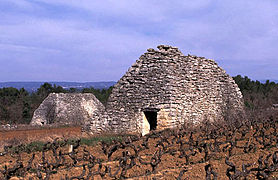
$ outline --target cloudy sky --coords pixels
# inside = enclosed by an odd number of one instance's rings
[[[177,0],[173,1],[155,0],[0,0],[0,81],[77,81],[81,82],[90,81],[117,81],[138,58],[150,47],[154,48],[161,43],[179,47],[184,54],[192,54],[213,59],[232,76],[239,74],[246,75],[255,80],[272,79],[278,79],[278,0]]]

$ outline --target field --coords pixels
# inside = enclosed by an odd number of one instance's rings
[[[64,136],[80,136],[81,134],[81,127],[65,127],[61,128],[48,128],[38,129],[20,130],[0,131],[0,141],[11,140],[15,138],[19,140],[33,140],[42,139],[46,137],[51,137],[51,135]]]
[[[74,138],[79,137],[82,135],[81,131],[81,127],[46,127],[42,128],[42,127],[33,128],[31,129],[25,126],[23,127],[17,127],[17,129],[10,130],[0,129],[0,153],[2,149],[3,150],[4,146],[14,145],[12,146],[18,145],[24,143],[30,143],[36,141],[53,141],[55,138],[60,137]]]
[[[217,126],[207,123],[197,128],[187,124],[185,128],[177,129],[168,129],[161,131],[155,131],[143,137],[134,135],[116,136],[89,137],[78,139],[68,139],[63,136],[57,137],[53,141],[44,143],[40,142],[17,146],[17,147],[6,146],[0,157],[0,179],[102,179],[245,179],[278,179],[278,123],[277,119],[270,118],[261,122],[257,122],[247,125],[230,126],[226,125]]]

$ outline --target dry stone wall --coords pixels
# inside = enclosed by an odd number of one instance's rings
[[[74,124],[82,124],[87,131],[94,133],[106,132],[125,133],[139,133],[146,134],[152,129],[159,129],[170,128],[180,126],[187,122],[198,123],[205,120],[214,121],[228,121],[231,114],[244,115],[242,95],[238,87],[232,78],[221,68],[213,60],[191,55],[186,56],[179,51],[178,48],[164,45],[160,45],[157,50],[153,49],[149,49],[131,66],[127,72],[118,82],[114,87],[108,101],[106,108],[99,102],[93,94],[73,94],[53,93],[49,95],[35,112],[31,124],[47,124],[51,123]]]
[[[38,109],[35,110],[31,123],[31,125],[40,125],[56,123],[57,124],[76,124],[83,125],[86,130],[95,133],[101,132],[107,125],[107,117],[105,117],[105,109],[101,102],[91,93],[66,93],[68,94],[62,93],[51,93],[41,104]]]
[[[137,60],[123,77],[115,85],[107,105],[107,111],[109,118],[109,124],[113,131],[118,132],[128,132],[147,133],[149,129],[144,112],[147,111],[157,111],[157,129],[180,126],[186,122],[190,122],[197,123],[204,120],[216,121],[226,119],[226,114],[235,113],[239,114],[243,113],[242,94],[232,78],[221,68],[213,60],[190,55],[186,56],[181,53],[176,47],[161,45],[158,50],[150,49]]]

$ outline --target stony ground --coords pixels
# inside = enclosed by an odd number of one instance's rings
[[[0,179],[10,178],[19,179],[207,179],[229,179],[228,177],[236,179],[278,179],[278,147],[277,142],[278,126],[278,122],[266,122],[251,126],[231,127],[213,127],[205,126],[199,129],[175,129],[152,133],[143,137],[133,136],[127,136],[123,140],[110,143],[100,142],[93,146],[82,145],[79,140],[68,142],[61,138],[58,138],[51,142],[43,144],[43,152],[31,152],[21,147],[15,150],[10,149],[6,152],[2,152],[0,159]]]

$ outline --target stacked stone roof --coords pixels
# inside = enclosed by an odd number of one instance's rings
[[[148,49],[129,69],[114,87],[108,101],[106,108],[99,102],[93,94],[50,94],[35,112],[31,124],[47,124],[52,122],[59,123],[79,123],[84,125],[85,129],[94,133],[106,132],[127,133],[148,133],[150,126],[147,121],[144,112],[149,111],[157,113],[157,129],[161,129],[181,126],[188,122],[197,123],[205,120],[214,121],[228,120],[227,116],[244,114],[243,107],[242,95],[237,85],[231,77],[213,60],[191,55],[184,56],[178,48],[165,45],[160,45],[157,50],[153,49]]]
[[[115,86],[107,104],[107,109],[110,125],[116,132],[142,132],[143,126],[143,112],[149,109],[157,109],[158,113],[157,126],[158,129],[183,125],[186,121],[195,123],[205,120],[217,121],[225,119],[225,115],[232,112],[240,114],[243,110],[242,95],[238,87],[232,78],[221,68],[213,60],[191,55],[185,56],[175,47],[160,45],[157,50],[149,49],[131,67]]]
[[[102,115],[104,114],[105,108],[101,102],[91,93],[52,93],[48,95],[48,96],[35,111],[30,125],[42,125],[55,123],[58,124],[72,124],[83,125],[88,128],[88,127],[93,129],[87,129],[87,130],[97,132],[103,129],[105,125],[103,121]]]

